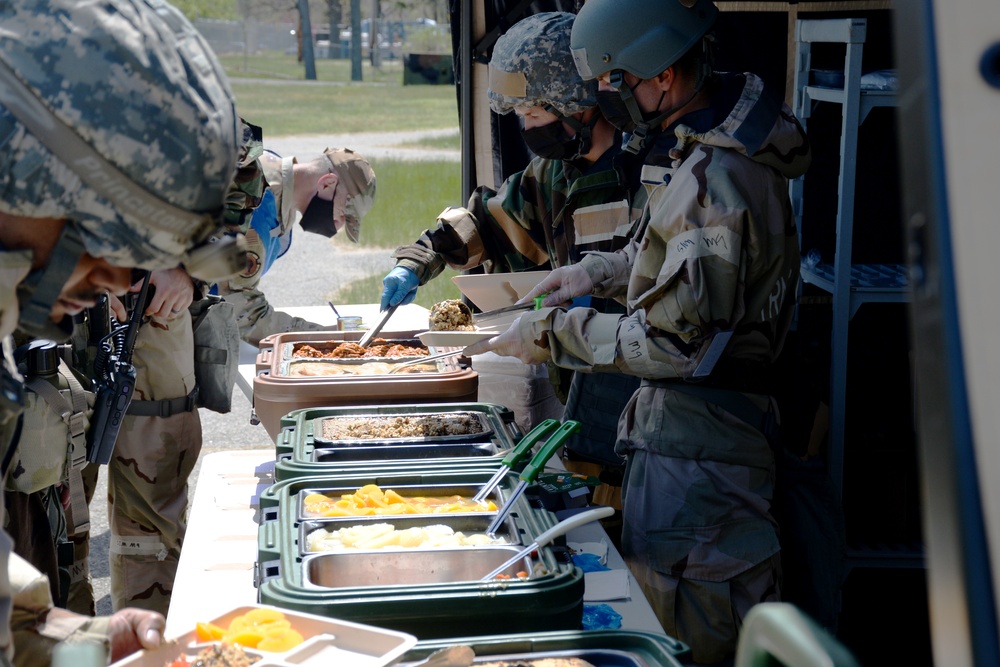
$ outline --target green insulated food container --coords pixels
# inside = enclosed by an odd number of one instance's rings
[[[471,498],[493,475],[495,468],[393,472],[376,471],[351,475],[303,477],[275,483],[261,495],[261,522],[255,578],[261,603],[398,630],[426,639],[469,634],[527,632],[542,628],[557,630],[578,630],[582,624],[584,577],[562,548],[544,547],[508,567],[497,580],[479,581],[556,523],[555,515],[520,498],[494,536],[498,543],[404,548],[344,548],[338,545],[329,550],[309,551],[310,536],[350,530],[381,529],[390,525],[395,534],[439,530],[442,526],[478,541],[497,512],[493,511],[355,516],[311,516],[304,498],[320,495],[337,498],[372,483],[388,494],[389,489],[408,501],[422,496]],[[505,479],[489,498],[499,508],[512,490],[511,480]]]
[[[427,404],[306,408],[293,411],[282,418],[276,444],[277,462],[275,476],[278,481],[303,476],[349,474],[373,469],[392,470],[446,468],[496,468],[507,451],[521,439],[514,413],[506,407],[487,403],[431,403]]]
[[[612,630],[532,632],[527,634],[491,635],[420,641],[400,658],[394,667],[412,667],[436,651],[455,645],[471,646],[477,659],[531,667],[532,661],[577,658],[597,667],[681,667],[681,660],[689,656],[689,648],[681,642],[667,635],[636,631]]]

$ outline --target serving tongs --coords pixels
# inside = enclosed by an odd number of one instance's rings
[[[530,544],[485,576],[480,581],[491,581],[513,564],[517,563],[537,549],[548,544],[556,538],[576,528],[594,521],[612,516],[615,512],[613,507],[603,506],[581,512],[561,521],[542,533]]]
[[[581,424],[577,421],[566,421],[543,444],[525,467],[519,477],[520,481],[503,505],[498,511],[496,516],[487,529],[486,534],[492,537],[504,522],[517,500],[523,493],[529,484],[533,482],[548,460],[570,435],[580,430]]]
[[[526,310],[538,310],[542,308],[542,303],[547,294],[543,294],[533,298],[533,300],[479,313],[472,314],[472,323],[478,323],[484,320],[495,318],[512,312],[516,312]]]
[[[446,358],[459,355],[464,352],[464,348],[460,348],[455,350],[430,355],[407,361],[394,364],[387,374],[394,374],[404,368],[412,366],[419,365]]]
[[[359,341],[358,345],[363,348],[367,346],[376,335],[382,330],[389,319],[396,310],[400,304],[395,304],[397,305],[390,306],[381,316],[377,323],[365,333]]]
[[[516,465],[528,455],[535,443],[547,436],[557,429],[560,422],[555,419],[547,419],[539,424],[527,434],[520,441],[503,459],[500,467],[490,480],[485,484],[472,499],[477,502],[483,502],[510,471]]]

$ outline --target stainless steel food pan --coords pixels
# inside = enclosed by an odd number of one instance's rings
[[[553,665],[555,660],[568,660],[573,659],[582,660],[594,667],[653,667],[640,656],[627,650],[605,649],[566,649],[568,650],[542,651],[527,653],[506,653],[477,657],[470,667],[475,667],[481,664],[498,662],[516,667],[534,667],[538,665]],[[417,667],[421,662],[408,662],[397,663],[394,667]]]
[[[402,412],[373,415],[341,415],[317,417],[312,423],[313,441],[316,447],[341,446],[360,446],[377,444],[401,444],[478,442],[491,439],[494,433],[488,416],[485,412],[469,411],[400,411]],[[414,435],[397,434],[408,430],[422,432]]]
[[[387,485],[382,487],[382,492],[392,490],[404,498],[431,497],[448,497],[457,495],[471,500],[482,486],[477,484],[444,483],[439,484],[417,485]],[[300,489],[296,494],[297,500],[297,517],[306,519],[327,518],[305,513],[305,497],[311,494],[320,494],[335,498],[348,494],[353,494],[360,490],[357,486],[318,486]],[[493,501],[499,508],[503,505],[507,489],[501,485],[486,499]],[[400,518],[399,514],[375,514],[347,517],[343,518],[353,519],[365,517],[377,518]],[[466,513],[454,513],[438,514],[430,513],[422,515],[409,514],[404,516],[411,518],[419,516],[462,516]],[[470,516],[483,516],[492,518],[496,513],[469,513]]]
[[[310,357],[298,357],[294,356],[295,351],[306,345],[321,351],[330,351],[347,342],[357,342],[355,341],[292,341],[281,345],[280,360],[305,359]],[[410,355],[402,357],[391,357],[375,356],[360,358],[349,357],[343,358],[314,358],[318,359],[331,359],[341,361],[364,361],[413,360],[425,355]],[[418,338],[407,338],[405,339],[386,339],[388,343],[402,345],[415,348],[428,349]]]
[[[312,552],[307,550],[308,536],[318,530],[333,531],[351,527],[385,523],[391,525],[399,532],[411,528],[422,528],[432,525],[446,525],[456,532],[461,532],[467,535],[485,532],[496,513],[479,514],[449,514],[397,517],[376,516],[370,517],[328,518],[304,521],[299,524],[299,549],[302,554],[330,552]],[[503,540],[509,545],[520,545],[523,540],[516,523],[509,517],[494,535]],[[346,549],[335,553],[361,551],[353,549]],[[478,547],[455,547],[460,550]],[[423,549],[404,549],[413,552]],[[389,551],[389,548],[376,551]],[[402,547],[393,547],[393,549],[402,549]]]
[[[496,455],[499,451],[494,442],[462,442],[442,443],[403,444],[383,443],[367,443],[363,445],[354,445],[325,447],[316,447],[312,452],[311,461],[315,463],[333,463],[355,461],[366,461],[451,458],[458,457],[487,457]]]
[[[477,581],[517,553],[520,549],[515,546],[490,546],[477,548],[319,554],[307,556],[302,559],[303,583],[306,588],[391,587]],[[515,579],[519,571],[532,572],[533,563],[527,556],[523,561],[510,566],[502,573]]]

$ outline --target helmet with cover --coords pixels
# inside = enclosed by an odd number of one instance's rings
[[[643,79],[653,78],[672,65],[701,40],[713,26],[719,11],[710,0],[588,0],[579,12],[572,31],[571,48],[578,71],[584,79],[590,80],[615,70],[622,70]]]
[[[0,133],[0,210],[19,216],[64,219],[80,250],[119,266],[155,269],[184,265],[192,275],[209,280],[242,268],[242,257],[215,240],[221,232],[223,203],[237,166],[238,119],[226,76],[207,43],[178,11],[166,3],[149,0],[110,0],[101,3],[70,0],[0,0]]]
[[[582,80],[576,69],[570,50],[570,38],[575,16],[565,12],[544,12],[527,17],[514,25],[496,41],[489,66],[489,95],[491,107],[496,113],[505,114],[517,106],[551,108],[563,116],[568,116],[597,106],[595,83]]]

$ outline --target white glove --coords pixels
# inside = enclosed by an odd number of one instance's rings
[[[579,264],[560,267],[552,271],[524,296],[517,303],[524,303],[530,301],[539,295],[547,294],[542,305],[548,307],[566,305],[573,299],[577,297],[591,294],[594,289],[594,284],[588,272]]]
[[[469,357],[489,352],[502,356],[514,357],[527,364],[540,364],[546,362],[549,357],[547,350],[542,349],[529,342],[525,344],[525,339],[530,340],[531,336],[530,322],[526,323],[528,330],[523,337],[521,331],[521,317],[517,317],[505,331],[488,339],[482,340],[467,347],[463,351],[463,355]]]

